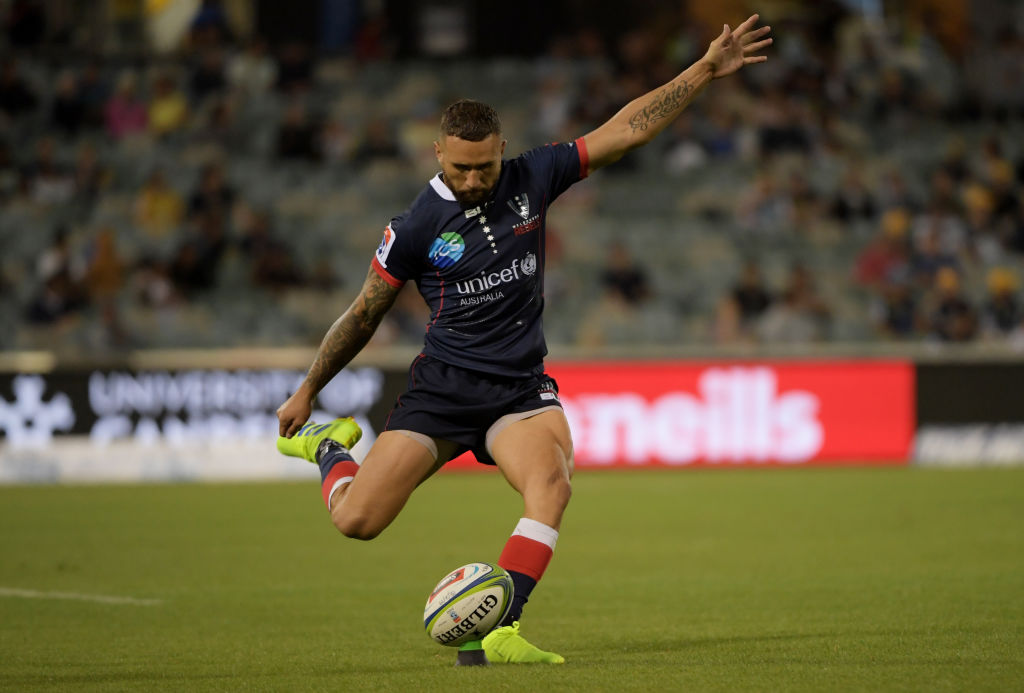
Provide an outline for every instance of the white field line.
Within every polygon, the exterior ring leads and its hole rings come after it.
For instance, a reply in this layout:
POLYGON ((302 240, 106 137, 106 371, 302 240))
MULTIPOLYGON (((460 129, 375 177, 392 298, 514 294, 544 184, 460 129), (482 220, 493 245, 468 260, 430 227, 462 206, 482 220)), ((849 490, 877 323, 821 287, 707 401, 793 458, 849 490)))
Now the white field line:
POLYGON ((33 599, 48 599, 84 601, 109 604, 144 606, 154 606, 162 604, 162 600, 154 599, 145 599, 123 596, 114 596, 65 592, 39 591, 15 588, 0 587, 0 597, 7 597, 33 599))

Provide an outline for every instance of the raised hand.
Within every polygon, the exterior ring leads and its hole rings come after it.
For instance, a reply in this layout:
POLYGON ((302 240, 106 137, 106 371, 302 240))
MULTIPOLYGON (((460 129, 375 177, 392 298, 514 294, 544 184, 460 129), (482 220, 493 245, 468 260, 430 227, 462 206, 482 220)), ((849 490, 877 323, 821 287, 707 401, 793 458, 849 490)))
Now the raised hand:
POLYGON ((728 25, 724 25, 722 34, 713 41, 703 59, 712 66, 712 77, 717 78, 734 73, 745 65, 767 61, 767 56, 753 54, 772 44, 773 38, 763 39, 771 31, 769 26, 754 28, 759 18, 759 14, 754 14, 732 31, 728 25))

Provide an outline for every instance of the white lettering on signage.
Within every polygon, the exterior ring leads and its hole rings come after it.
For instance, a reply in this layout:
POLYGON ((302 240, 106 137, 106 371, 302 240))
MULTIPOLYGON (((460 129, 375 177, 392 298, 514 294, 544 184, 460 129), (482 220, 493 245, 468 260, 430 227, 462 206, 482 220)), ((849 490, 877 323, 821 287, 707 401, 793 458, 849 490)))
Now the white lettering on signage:
POLYGON ((820 401, 814 393, 800 390, 779 391, 775 371, 766 367, 707 368, 699 377, 696 394, 678 391, 667 392, 651 401, 635 393, 589 394, 560 398, 574 434, 577 458, 597 464, 612 464, 621 461, 631 464, 642 464, 654 458, 671 465, 687 465, 700 459, 713 463, 777 461, 787 463, 800 463, 810 459, 821 450, 824 442, 824 429, 819 419, 820 401))

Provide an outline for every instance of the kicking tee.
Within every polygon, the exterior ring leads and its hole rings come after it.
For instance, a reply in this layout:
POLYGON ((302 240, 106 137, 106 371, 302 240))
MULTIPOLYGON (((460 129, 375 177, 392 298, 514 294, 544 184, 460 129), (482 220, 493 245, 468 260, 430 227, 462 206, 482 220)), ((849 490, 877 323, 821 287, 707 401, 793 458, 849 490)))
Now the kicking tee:
POLYGON ((574 142, 549 145, 530 150, 513 159, 505 160, 494 192, 487 202, 470 207, 460 204, 438 173, 405 212, 391 219, 371 264, 377 273, 392 286, 401 287, 407 280, 415 281, 432 314, 427 326, 423 353, 450 364, 492 374, 520 377, 540 373, 547 350, 542 329, 545 220, 548 206, 560 194, 588 174, 588 159, 583 137, 574 142))

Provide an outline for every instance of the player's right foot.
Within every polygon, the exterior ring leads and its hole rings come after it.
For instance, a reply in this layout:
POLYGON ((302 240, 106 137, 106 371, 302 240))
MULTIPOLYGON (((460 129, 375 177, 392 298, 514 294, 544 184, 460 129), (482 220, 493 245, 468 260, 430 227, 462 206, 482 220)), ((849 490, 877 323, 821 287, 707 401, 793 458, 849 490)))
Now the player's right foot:
POLYGON ((565 662, 564 657, 558 654, 541 650, 527 641, 519 633, 519 622, 515 621, 512 625, 498 628, 490 632, 482 641, 484 651, 488 660, 493 663, 538 663, 561 664, 565 662))
POLYGON ((317 464, 317 451, 322 442, 328 439, 335 441, 347 449, 351 449, 361 438, 362 432, 360 428, 353 418, 348 417, 337 419, 327 424, 317 424, 313 422, 308 422, 290 438, 279 436, 277 440, 277 449, 283 454, 290 456, 302 458, 312 463, 317 464))

